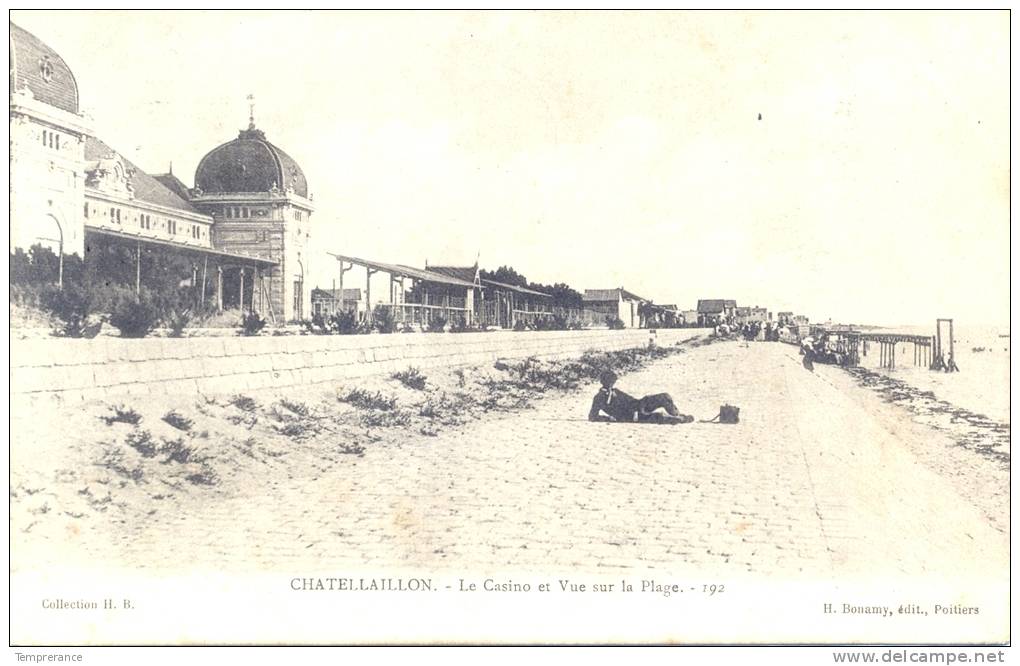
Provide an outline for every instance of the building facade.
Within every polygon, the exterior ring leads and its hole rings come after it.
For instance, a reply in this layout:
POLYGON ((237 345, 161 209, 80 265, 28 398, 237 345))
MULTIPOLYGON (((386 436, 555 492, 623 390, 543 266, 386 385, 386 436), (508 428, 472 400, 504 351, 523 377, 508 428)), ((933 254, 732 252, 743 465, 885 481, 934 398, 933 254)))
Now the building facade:
POLYGON ((30 33, 10 23, 10 249, 42 245, 61 256, 77 254, 88 262, 96 248, 114 245, 134 251, 138 265, 137 289, 143 287, 142 268, 144 252, 169 250, 191 260, 193 285, 201 277, 203 301, 209 283, 209 301, 221 308, 253 309, 279 322, 310 317, 309 248, 313 207, 304 174, 292 158, 267 140, 249 117, 249 125, 237 138, 213 149, 199 163, 193 188, 189 188, 172 173, 150 175, 98 138, 79 107, 79 91, 72 71, 58 53, 30 33))
POLYGON ((59 253, 84 255, 84 231, 81 219, 84 197, 85 141, 92 132, 90 124, 79 109, 78 87, 72 71, 58 54, 31 34, 12 23, 10 27, 10 248, 41 244, 59 253))
POLYGON ((625 328, 634 328, 642 326, 642 319, 640 309, 642 303, 649 302, 621 287, 613 289, 586 289, 583 298, 584 307, 601 313, 611 318, 615 317, 622 321, 625 328))

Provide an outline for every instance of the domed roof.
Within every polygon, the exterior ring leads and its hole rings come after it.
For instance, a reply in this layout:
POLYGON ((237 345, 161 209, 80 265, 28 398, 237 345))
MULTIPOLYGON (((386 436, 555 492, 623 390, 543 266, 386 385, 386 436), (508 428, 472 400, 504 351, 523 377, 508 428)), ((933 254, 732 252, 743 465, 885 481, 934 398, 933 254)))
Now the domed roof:
POLYGON ((307 199, 308 191, 306 179, 298 164, 286 153, 266 140, 263 132, 252 126, 240 132, 238 138, 214 149, 201 160, 196 171, 195 184, 203 193, 242 193, 279 191, 284 192, 290 190, 307 199))
POLYGON ((73 73, 61 57, 55 51, 29 32, 10 22, 10 84, 12 93, 26 88, 35 99, 68 112, 78 114, 79 105, 78 89, 73 73))

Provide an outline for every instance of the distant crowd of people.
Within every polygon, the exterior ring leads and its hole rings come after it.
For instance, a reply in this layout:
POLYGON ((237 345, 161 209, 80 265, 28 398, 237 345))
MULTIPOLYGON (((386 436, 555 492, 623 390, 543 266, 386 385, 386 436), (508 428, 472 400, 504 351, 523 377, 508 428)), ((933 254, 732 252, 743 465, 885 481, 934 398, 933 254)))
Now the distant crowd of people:
POLYGON ((777 342, 781 340, 781 331, 785 328, 771 321, 765 322, 752 321, 754 322, 736 323, 731 321, 718 324, 715 328, 716 336, 738 336, 748 341, 756 341, 777 342))

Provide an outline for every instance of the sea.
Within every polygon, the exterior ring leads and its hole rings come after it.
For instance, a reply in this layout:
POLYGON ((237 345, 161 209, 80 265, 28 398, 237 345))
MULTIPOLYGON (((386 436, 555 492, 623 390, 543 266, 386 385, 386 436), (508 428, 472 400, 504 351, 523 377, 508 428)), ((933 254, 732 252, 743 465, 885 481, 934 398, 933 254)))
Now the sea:
MULTIPOLYGON (((909 343, 897 344, 896 367, 892 370, 879 370, 879 353, 877 345, 871 343, 867 357, 860 358, 862 367, 882 372, 922 390, 931 391, 938 398, 956 406, 1006 424, 1010 423, 1010 331, 1008 326, 970 326, 954 323, 954 356, 960 371, 952 373, 934 372, 925 367, 914 367, 913 345, 909 343)), ((911 326, 868 328, 868 331, 935 336, 935 322, 929 326, 911 326)), ((943 351, 948 356, 947 326, 943 324, 943 351)))

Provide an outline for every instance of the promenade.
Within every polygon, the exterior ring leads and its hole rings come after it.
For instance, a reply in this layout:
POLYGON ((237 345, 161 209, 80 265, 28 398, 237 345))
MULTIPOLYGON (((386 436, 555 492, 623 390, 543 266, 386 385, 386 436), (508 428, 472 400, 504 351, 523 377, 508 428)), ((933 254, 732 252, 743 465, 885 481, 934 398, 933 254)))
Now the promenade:
POLYGON ((29 561, 102 561, 105 565, 181 572, 190 569, 347 571, 361 569, 578 571, 596 574, 635 571, 763 576, 840 577, 990 575, 1008 571, 1008 502, 994 493, 1009 488, 1007 471, 971 485, 938 467, 953 455, 975 455, 954 448, 945 435, 912 421, 900 408, 883 402, 836 368, 817 366, 814 374, 802 368, 794 347, 778 344, 726 342, 688 350, 621 378, 619 387, 635 395, 668 390, 683 411, 707 420, 726 402, 741 406, 740 425, 704 423, 676 426, 589 423, 585 420, 594 386, 572 395, 552 394, 532 409, 483 419, 429 438, 415 433, 381 439, 362 456, 340 455, 324 440, 297 445, 265 465, 245 467, 213 488, 166 496, 144 519, 105 524, 100 514, 67 526, 59 545, 31 534, 17 537, 12 556, 15 569, 29 561))

